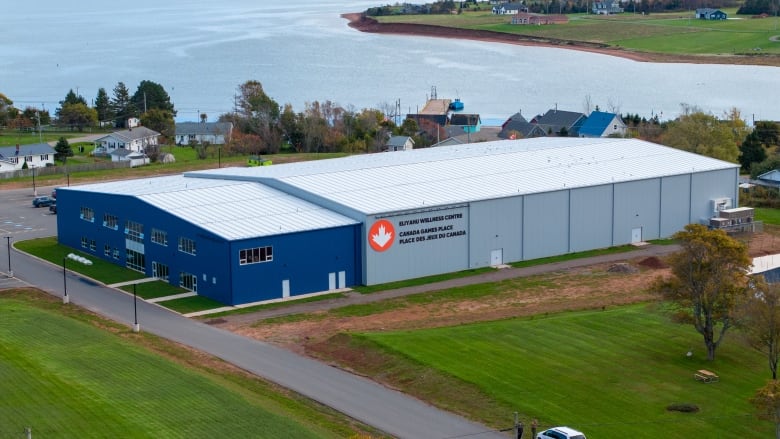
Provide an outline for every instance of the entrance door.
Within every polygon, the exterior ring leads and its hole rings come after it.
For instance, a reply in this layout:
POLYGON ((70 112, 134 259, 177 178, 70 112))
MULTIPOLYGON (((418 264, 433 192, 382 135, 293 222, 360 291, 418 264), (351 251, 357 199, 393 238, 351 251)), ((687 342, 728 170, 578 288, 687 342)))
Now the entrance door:
POLYGON ((503 264, 503 249, 496 249, 491 251, 491 261, 490 265, 493 266, 497 266, 503 264))
POLYGON ((283 297, 283 298, 287 298, 290 297, 290 281, 286 279, 282 281, 283 297))
POLYGON ((641 227, 639 228, 634 228, 632 229, 631 242, 632 244, 642 242, 642 229, 641 227))
POLYGON ((346 275, 345 271, 341 271, 339 272, 338 273, 338 288, 342 289, 346 287, 346 275))
POLYGON ((335 272, 331 272, 328 276, 329 282, 328 290, 335 290, 336 288, 336 274, 335 272))

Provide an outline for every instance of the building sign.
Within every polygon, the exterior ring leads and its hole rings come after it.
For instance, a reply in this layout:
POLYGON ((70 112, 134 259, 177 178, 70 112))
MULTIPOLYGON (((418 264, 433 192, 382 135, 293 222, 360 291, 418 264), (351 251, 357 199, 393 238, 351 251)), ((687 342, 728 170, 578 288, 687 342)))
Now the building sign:
POLYGON ((395 239, 395 229, 392 223, 387 220, 382 219, 374 223, 369 230, 368 235, 368 242, 372 249, 378 252, 382 252, 388 249, 392 246, 395 239))
POLYGON ((419 215, 415 217, 406 217, 399 219, 397 224, 399 245, 406 245, 415 243, 428 242, 435 240, 442 240, 465 236, 467 232, 464 217, 464 213, 450 211, 444 212, 441 211, 437 212, 428 212, 423 215, 419 215))

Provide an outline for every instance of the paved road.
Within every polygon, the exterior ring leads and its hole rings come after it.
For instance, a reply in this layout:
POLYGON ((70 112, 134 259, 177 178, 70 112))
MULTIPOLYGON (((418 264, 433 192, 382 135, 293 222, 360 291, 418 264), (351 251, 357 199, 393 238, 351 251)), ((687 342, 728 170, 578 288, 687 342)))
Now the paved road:
MULTIPOLYGON (((479 439, 507 437, 483 426, 435 408, 406 395, 383 387, 371 381, 270 345, 188 319, 156 305, 138 301, 138 318, 141 329, 208 353, 297 392, 396 437, 405 438, 446 438, 465 437, 479 439)), ((67 277, 69 296, 72 303, 129 326, 134 322, 132 296, 96 283, 70 272, 67 277)), ((53 217, 30 207, 31 194, 29 189, 0 191, 0 203, 3 207, 2 214, 13 222, 0 232, 13 237, 15 241, 41 236, 52 236, 56 227, 53 217)), ((22 282, 32 284, 56 296, 62 296, 63 272, 60 267, 12 250, 11 261, 15 279, 3 279, 0 284, 22 282)), ((7 247, 0 251, 0 271, 7 271, 7 247)))

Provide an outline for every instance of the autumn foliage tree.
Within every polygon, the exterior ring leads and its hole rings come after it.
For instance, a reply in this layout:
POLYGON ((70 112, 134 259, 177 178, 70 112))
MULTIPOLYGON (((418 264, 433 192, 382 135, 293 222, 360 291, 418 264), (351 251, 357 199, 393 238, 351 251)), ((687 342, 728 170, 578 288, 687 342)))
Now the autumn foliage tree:
POLYGON ((702 336, 707 352, 707 359, 711 361, 715 359, 715 351, 722 341, 727 330, 735 324, 737 305, 743 301, 748 291, 748 270, 751 264, 746 245, 730 237, 723 230, 711 230, 701 224, 688 224, 684 230, 675 234, 674 238, 680 241, 681 250, 670 256, 668 261, 672 274, 668 279, 658 281, 652 286, 663 298, 676 304, 690 313, 690 317, 695 328, 702 336))
POLYGON ((739 326, 751 346, 764 354, 767 358, 773 381, 777 379, 778 362, 780 358, 780 284, 771 284, 766 282, 760 277, 751 283, 752 287, 741 310, 739 326))
POLYGON ((759 389, 750 401, 757 411, 757 415, 759 419, 769 421, 775 424, 775 435, 776 439, 780 439, 780 383, 776 380, 770 380, 765 386, 759 389))

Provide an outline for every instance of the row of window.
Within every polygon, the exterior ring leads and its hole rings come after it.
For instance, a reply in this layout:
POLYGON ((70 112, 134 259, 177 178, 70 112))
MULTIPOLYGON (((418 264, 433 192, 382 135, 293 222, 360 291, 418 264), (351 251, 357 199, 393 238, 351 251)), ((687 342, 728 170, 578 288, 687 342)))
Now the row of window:
POLYGON ((257 263, 264 262, 269 262, 273 260, 273 252, 271 246, 267 246, 263 247, 259 247, 247 249, 243 249, 239 251, 239 261, 240 265, 244 265, 257 263))

